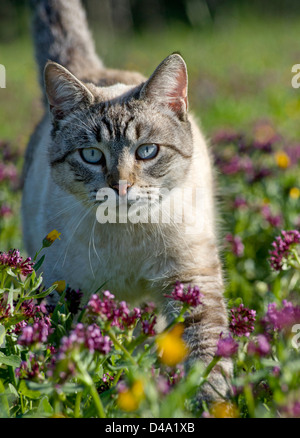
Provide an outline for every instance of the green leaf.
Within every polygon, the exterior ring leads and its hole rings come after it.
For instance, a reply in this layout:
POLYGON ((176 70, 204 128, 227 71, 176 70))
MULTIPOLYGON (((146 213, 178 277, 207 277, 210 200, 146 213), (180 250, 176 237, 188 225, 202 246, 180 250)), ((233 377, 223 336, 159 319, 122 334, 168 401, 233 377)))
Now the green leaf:
POLYGON ((6 391, 4 386, 2 382, 2 380, 0 380, 0 418, 8 418, 9 416, 9 405, 8 400, 6 395, 6 391))
POLYGON ((53 408, 49 402, 49 400, 47 396, 46 395, 42 397, 37 408, 36 414, 39 416, 43 414, 45 414, 45 416, 53 415, 53 408))
POLYGON ((56 285, 54 285, 47 289, 47 290, 37 294, 31 295, 31 294, 27 297, 25 298, 30 299, 38 299, 47 297, 54 289, 55 291, 56 285))
POLYGON ((45 255, 44 255, 37 261, 39 262, 36 262, 34 266, 34 270, 36 271, 40 268, 44 261, 45 257, 45 255))
MULTIPOLYGON (((36 390, 29 389, 29 388, 26 383, 28 383, 24 380, 21 380, 20 383, 18 390, 20 394, 31 399, 39 399, 41 396, 41 392, 40 392, 36 390)), ((34 382, 29 382, 32 383, 34 382)))
POLYGON ((13 272, 11 268, 7 268, 6 270, 7 274, 13 277, 17 277, 17 275, 13 272))
POLYGON ((12 314, 14 310, 13 299, 15 290, 14 287, 13 283, 11 283, 11 288, 10 286, 9 292, 7 298, 7 307, 9 304, 10 308, 10 310, 12 314))
POLYGON ((45 395, 51 395, 53 391, 53 387, 51 383, 39 383, 31 381, 27 381, 26 383, 27 389, 33 392, 34 392, 45 395))
POLYGON ((14 368, 15 368, 19 367, 21 362, 21 358, 16 355, 12 355, 6 356, 4 353, 0 352, 0 364, 11 366, 14 368))
POLYGON ((4 326, 0 324, 0 348, 6 347, 5 346, 5 339, 6 331, 4 326))

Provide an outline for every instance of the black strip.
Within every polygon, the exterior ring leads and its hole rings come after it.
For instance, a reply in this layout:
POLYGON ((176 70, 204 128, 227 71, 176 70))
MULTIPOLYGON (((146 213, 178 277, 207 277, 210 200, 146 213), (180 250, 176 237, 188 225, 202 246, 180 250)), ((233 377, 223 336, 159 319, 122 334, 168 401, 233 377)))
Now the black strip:
POLYGON ((113 127, 111 121, 104 117, 104 118, 101 119, 101 121, 106 127, 109 133, 110 137, 114 136, 113 135, 113 127))
POLYGON ((50 163, 51 166, 56 166, 54 165, 60 164, 64 162, 67 156, 73 152, 74 152, 73 150, 71 151, 66 152, 63 156, 52 161, 50 163))

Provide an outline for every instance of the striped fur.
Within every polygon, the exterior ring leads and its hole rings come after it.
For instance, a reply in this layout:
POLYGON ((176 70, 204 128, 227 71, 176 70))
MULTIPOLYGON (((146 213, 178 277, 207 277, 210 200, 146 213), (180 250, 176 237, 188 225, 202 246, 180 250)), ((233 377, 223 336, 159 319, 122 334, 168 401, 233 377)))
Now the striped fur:
MULTIPOLYGON (((54 228, 61 232, 61 239, 48 248, 43 268, 44 279, 47 286, 58 280, 65 280, 73 289, 82 288, 86 298, 102 284, 119 298, 135 303, 147 300, 155 300, 167 316, 170 308, 163 295, 171 289, 177 280, 187 284, 197 284, 205 295, 204 303, 186 321, 185 337, 190 347, 190 361, 202 360, 206 365, 213 356, 220 333, 227 334, 227 314, 223 296, 223 282, 215 229, 214 176, 207 144, 197 124, 187 108, 187 74, 185 62, 180 55, 174 54, 166 58, 148 79, 137 73, 106 69, 96 55, 79 0, 41 0, 35 2, 34 37, 40 72, 44 70, 45 92, 49 105, 49 109, 33 135, 27 151, 24 169, 24 190, 22 208, 24 240, 29 254, 34 255, 45 235, 54 228), (199 215, 205 217, 201 229, 189 224, 191 232, 187 233, 187 215, 182 223, 131 223, 99 224, 96 219, 97 200, 96 195, 100 188, 114 187, 121 180, 129 181, 128 198, 134 194, 142 198, 155 191, 192 188, 193 196, 199 188, 201 192, 201 206, 199 215), (153 159, 142 161, 137 158, 137 149, 144 144, 159 144, 158 154, 153 159), (97 148, 103 155, 98 165, 86 163, 82 157, 83 149, 97 148)), ((213 372, 212 381, 219 393, 226 394, 228 387, 220 372, 213 372)), ((217 394, 208 383, 202 391, 202 398, 208 400, 218 398, 217 394)), ((228 376, 232 367, 230 361, 223 361, 223 369, 228 376)), ((193 213, 188 200, 184 200, 186 211, 193 213)))

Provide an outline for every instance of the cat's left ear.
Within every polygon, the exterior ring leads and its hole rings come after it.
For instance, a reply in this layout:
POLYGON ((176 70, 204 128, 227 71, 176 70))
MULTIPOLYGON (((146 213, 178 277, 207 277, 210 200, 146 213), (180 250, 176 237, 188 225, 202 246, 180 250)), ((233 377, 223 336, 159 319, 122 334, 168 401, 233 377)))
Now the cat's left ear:
POLYGON ((188 89, 188 80, 187 69, 184 59, 178 54, 173 54, 164 59, 164 60, 156 69, 150 78, 142 87, 140 97, 155 101, 166 106, 182 120, 186 119, 188 104, 188 99, 187 95, 188 89))
POLYGON ((46 92, 51 111, 54 117, 58 119, 62 118, 76 108, 88 105, 92 103, 94 99, 93 95, 85 85, 64 67, 52 61, 48 61, 45 67, 44 76, 46 92))

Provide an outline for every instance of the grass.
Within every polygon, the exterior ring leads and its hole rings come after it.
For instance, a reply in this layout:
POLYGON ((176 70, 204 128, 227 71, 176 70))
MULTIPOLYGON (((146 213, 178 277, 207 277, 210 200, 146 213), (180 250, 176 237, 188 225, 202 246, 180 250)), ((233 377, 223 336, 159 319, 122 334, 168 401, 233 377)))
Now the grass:
MULTIPOLYGON (((279 313, 288 311, 283 300, 299 303, 299 257, 295 246, 282 271, 276 273, 270 269, 269 254, 272 243, 282 230, 299 229, 300 222, 299 211, 300 188, 299 183, 299 158, 291 160, 290 147, 299 150, 300 127, 299 120, 300 110, 299 91, 291 86, 291 67, 299 62, 297 18, 268 18, 246 16, 241 18, 227 18, 200 29, 185 28, 178 25, 155 32, 146 31, 142 33, 125 36, 101 33, 97 28, 93 27, 97 48, 107 66, 135 70, 150 75, 158 64, 170 53, 178 50, 187 62, 189 74, 189 94, 190 108, 200 120, 206 135, 211 141, 217 166, 220 191, 220 210, 225 230, 230 234, 224 240, 223 257, 228 308, 236 309, 241 303, 256 311, 255 331, 250 338, 234 336, 239 345, 235 358, 235 374, 233 383, 238 391, 231 400, 240 415, 256 417, 293 416, 296 411, 300 384, 298 351, 296 347, 291 348, 291 328, 275 329, 270 339, 270 352, 247 354, 249 342, 255 342, 255 335, 266 334, 261 325, 272 312, 267 310, 270 303, 275 303, 279 313), (238 199, 245 204, 239 207, 235 204, 238 199), (223 133, 216 137, 221 128, 223 133)), ((1 62, 7 69, 7 89, 0 89, 0 140, 9 142, 10 147, 21 154, 15 163, 20 172, 22 158, 29 136, 42 113, 42 109, 30 35, 24 35, 22 39, 0 44, 1 62)), ((93 367, 94 362, 90 361, 91 369, 78 370, 78 376, 70 382, 73 393, 66 398, 66 405, 48 381, 45 391, 51 387, 51 396, 37 396, 35 406, 22 378, 13 384, 25 399, 22 408, 22 415, 37 414, 46 403, 47 416, 61 408, 66 416, 75 415, 69 405, 76 404, 75 414, 86 416, 94 415, 95 409, 86 388, 75 397, 78 382, 85 382, 86 387, 93 388, 95 406, 99 405, 97 414, 103 414, 95 388, 99 390, 104 371, 93 367)), ((20 191, 4 182, 1 187, 0 202, 11 205, 14 214, 0 219, 1 250, 7 250, 11 247, 22 248, 20 216, 20 191)), ((178 402, 186 396, 187 387, 196 389, 197 375, 191 375, 168 396, 170 406, 161 398, 155 385, 146 391, 146 398, 131 416, 156 415, 172 414, 178 402)), ((67 333, 71 328, 64 302, 52 317, 53 323, 67 333)), ((112 395, 117 393, 106 390, 101 395, 107 415, 126 415, 119 406, 117 411, 112 395)), ((129 397, 135 384, 134 370, 129 363, 126 373, 129 397)), ((150 366, 152 362, 147 354, 141 353, 141 359, 150 366)), ((106 364, 117 365, 114 352, 106 364)), ((29 387, 41 390, 40 382, 31 382, 29 387)), ((16 343, 15 350, 24 358, 25 352, 16 343)), ((32 293, 24 283, 24 294, 31 298, 32 293)), ((61 333, 56 329, 54 337, 58 346, 61 333)), ((19 413, 17 401, 11 411, 11 415, 19 413)), ((206 407, 206 415, 218 416, 225 413, 208 412, 206 407)), ((42 366, 47 366, 48 357, 46 353, 42 366)), ((84 350, 79 352, 84 359, 88 353, 84 350)), ((178 412, 186 414, 185 407, 180 407, 178 412)), ((146 373, 140 377, 149 383, 146 373)), ((295 310, 299 318, 299 305, 295 310)), ((116 381, 122 376, 119 370, 116 381)))

